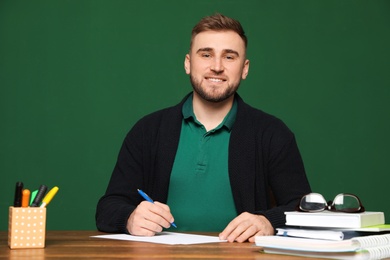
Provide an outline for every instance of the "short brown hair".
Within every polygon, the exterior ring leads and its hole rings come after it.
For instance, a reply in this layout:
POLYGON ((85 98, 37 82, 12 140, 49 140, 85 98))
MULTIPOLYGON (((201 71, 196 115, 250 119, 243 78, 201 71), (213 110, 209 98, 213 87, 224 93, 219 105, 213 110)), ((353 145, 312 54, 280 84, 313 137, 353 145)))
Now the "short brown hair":
POLYGON ((209 16, 204 17, 196 24, 192 30, 190 48, 191 50, 193 40, 196 35, 202 32, 207 31, 234 31, 243 39, 246 49, 248 41, 243 28, 238 20, 225 16, 217 12, 216 14, 209 16))

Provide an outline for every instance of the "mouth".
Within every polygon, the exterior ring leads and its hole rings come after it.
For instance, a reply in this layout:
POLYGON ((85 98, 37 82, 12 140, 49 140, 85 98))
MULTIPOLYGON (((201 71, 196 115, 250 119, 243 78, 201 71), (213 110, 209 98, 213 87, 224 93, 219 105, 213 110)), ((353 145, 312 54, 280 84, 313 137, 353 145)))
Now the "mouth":
POLYGON ((227 81, 225 80, 227 79, 216 77, 205 77, 205 79, 209 81, 215 83, 219 83, 227 81))

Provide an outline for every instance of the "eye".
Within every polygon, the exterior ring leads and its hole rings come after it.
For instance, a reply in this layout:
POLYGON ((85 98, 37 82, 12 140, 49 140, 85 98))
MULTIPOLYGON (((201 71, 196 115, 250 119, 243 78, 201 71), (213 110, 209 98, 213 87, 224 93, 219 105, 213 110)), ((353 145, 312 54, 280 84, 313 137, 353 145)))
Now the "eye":
POLYGON ((227 54, 226 56, 225 54, 225 59, 231 61, 235 60, 237 57, 237 55, 233 54, 227 54))
POLYGON ((206 58, 210 58, 212 55, 208 52, 203 52, 199 55, 201 55, 201 57, 206 58))

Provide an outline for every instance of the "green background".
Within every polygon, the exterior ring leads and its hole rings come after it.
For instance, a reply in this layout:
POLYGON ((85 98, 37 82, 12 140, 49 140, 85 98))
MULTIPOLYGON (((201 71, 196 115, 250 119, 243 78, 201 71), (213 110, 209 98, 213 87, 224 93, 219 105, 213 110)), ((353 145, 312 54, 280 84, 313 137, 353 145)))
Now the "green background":
POLYGON ((48 208, 47 230, 95 229, 94 213, 97 201, 104 192, 125 134, 139 118, 153 111, 178 103, 191 88, 183 67, 184 58, 189 46, 191 28, 201 17, 219 12, 241 20, 249 39, 248 57, 251 61, 249 77, 242 83, 239 93, 250 104, 282 119, 296 135, 313 190, 322 193, 330 200, 338 193, 347 192, 358 194, 368 211, 383 211, 390 218, 389 190, 390 130, 390 1, 302 0, 289 1, 201 0, 152 0, 136 1, 114 0, 62 0, 32 1, 0 0, 0 178, 1 183, 0 216, 0 230, 8 230, 8 208, 13 202, 15 182, 21 181, 33 191, 43 184, 60 187, 60 191, 48 208))

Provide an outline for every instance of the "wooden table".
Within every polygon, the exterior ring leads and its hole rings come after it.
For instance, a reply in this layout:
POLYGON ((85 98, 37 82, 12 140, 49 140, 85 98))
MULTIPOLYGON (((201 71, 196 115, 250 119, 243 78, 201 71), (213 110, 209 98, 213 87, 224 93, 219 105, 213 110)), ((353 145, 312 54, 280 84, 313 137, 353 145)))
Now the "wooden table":
MULTIPOLYGON (((300 259, 299 257, 275 255, 261 253, 257 247, 252 243, 217 243, 186 245, 168 245, 140 242, 125 241, 96 238, 91 238, 90 236, 105 234, 104 233, 93 231, 47 231, 46 236, 46 245, 44 249, 9 249, 7 242, 8 236, 8 231, 0 231, 0 259, 82 259, 86 258, 97 259, 200 259, 281 259, 300 259)), ((212 236, 217 234, 208 234, 212 236)))

